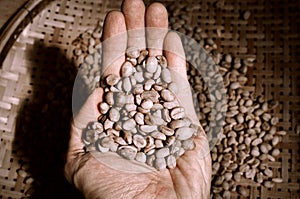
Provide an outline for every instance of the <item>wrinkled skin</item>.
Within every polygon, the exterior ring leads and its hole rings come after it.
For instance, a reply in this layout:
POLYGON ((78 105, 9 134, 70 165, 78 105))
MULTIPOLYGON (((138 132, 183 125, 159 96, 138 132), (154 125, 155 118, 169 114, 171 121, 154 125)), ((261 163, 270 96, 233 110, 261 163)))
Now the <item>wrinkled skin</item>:
MULTIPOLYGON (((84 145, 81 141, 81 133, 90 121, 95 121, 99 114, 97 107, 98 103, 102 100, 103 90, 99 87, 89 97, 79 112, 74 118, 71 125, 71 136, 65 169, 65 177, 72 183, 83 193, 86 198, 116 199, 117 198, 127 199, 136 198, 146 199, 159 198, 170 199, 177 198, 184 199, 209 198, 211 178, 211 161, 208 144, 204 131, 200 127, 199 134, 195 139, 195 149, 188 151, 178 159, 176 168, 159 171, 154 170, 146 165, 138 165, 124 159, 107 155, 102 157, 99 153, 94 155, 84 152, 84 145), (107 157, 122 166, 123 170, 110 167, 103 160, 107 157), (134 168, 134 171, 129 171, 124 168, 134 168)), ((107 14, 104 24, 103 36, 102 40, 106 42, 103 49, 103 66, 108 66, 104 70, 103 75, 108 75, 113 73, 119 75, 120 67, 125 58, 125 50, 128 46, 132 46, 142 49, 148 48, 150 56, 164 54, 168 61, 169 69, 172 70, 173 77, 173 81, 177 82, 181 91, 177 96, 180 101, 185 108, 187 113, 192 120, 199 125, 193 106, 192 97, 187 79, 185 64, 184 52, 179 36, 173 32, 168 32, 168 19, 167 12, 164 6, 158 3, 153 3, 146 10, 142 0, 124 0, 122 7, 122 12, 118 11, 113 11, 107 14), (160 29, 145 30, 145 27, 153 27, 160 29)))

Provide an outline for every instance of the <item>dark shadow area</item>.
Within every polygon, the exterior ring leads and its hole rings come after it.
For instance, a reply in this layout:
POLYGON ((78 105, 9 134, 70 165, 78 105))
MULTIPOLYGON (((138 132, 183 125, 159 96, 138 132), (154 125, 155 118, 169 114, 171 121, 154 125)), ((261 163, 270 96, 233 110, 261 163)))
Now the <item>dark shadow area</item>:
POLYGON ((32 186, 33 193, 31 194, 31 198, 47 199, 60 198, 84 198, 72 185, 67 182, 64 176, 65 155, 67 151, 69 139, 70 122, 72 115, 72 93, 73 85, 76 75, 76 68, 71 62, 67 60, 63 53, 60 49, 53 47, 46 47, 42 42, 36 42, 32 49, 27 52, 32 62, 31 73, 31 82, 32 90, 27 91, 31 96, 24 103, 17 119, 14 149, 20 154, 22 161, 21 163, 27 167, 30 174, 34 179, 32 186))

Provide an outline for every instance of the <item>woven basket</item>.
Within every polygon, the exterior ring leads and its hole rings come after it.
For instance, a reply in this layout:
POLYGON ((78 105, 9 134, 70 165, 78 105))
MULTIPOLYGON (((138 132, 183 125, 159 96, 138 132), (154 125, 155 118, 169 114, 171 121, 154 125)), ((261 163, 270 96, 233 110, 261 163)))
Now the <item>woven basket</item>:
MULTIPOLYGON (((65 180, 63 174, 64 154, 67 150, 69 123, 71 111, 72 84, 76 74, 76 68, 72 60, 73 47, 71 42, 81 33, 89 29, 93 29, 99 20, 102 24, 107 11, 120 8, 121 1, 91 0, 79 1, 73 0, 44 1, 30 1, 14 16, 0 35, 0 61, 1 65, 0 74, 0 178, 0 198, 19 198, 31 196, 35 198, 83 198, 65 180)), ((203 36, 213 38, 217 44, 219 52, 231 54, 239 58, 252 57, 256 58, 255 66, 248 70, 248 87, 254 87, 257 95, 264 95, 266 99, 279 100, 279 105, 273 114, 280 118, 279 128, 288 132, 279 146, 281 153, 275 162, 269 164, 273 171, 275 176, 282 178, 283 182, 269 189, 249 181, 245 180, 239 183, 249 188, 250 192, 249 198, 300 198, 300 158, 299 154, 300 136, 300 60, 299 56, 300 30, 300 3, 296 0, 285 1, 281 0, 248 0, 244 1, 230 0, 175 1, 167 0, 164 5, 178 7, 178 15, 173 17, 185 18, 186 24, 178 30, 188 35, 188 30, 201 27, 203 31, 203 36), (197 10, 184 17, 180 14, 182 10, 193 7, 197 10), (247 10, 251 16, 246 19, 242 16, 247 10)), ((232 193, 232 198, 243 198, 236 193, 232 193)))

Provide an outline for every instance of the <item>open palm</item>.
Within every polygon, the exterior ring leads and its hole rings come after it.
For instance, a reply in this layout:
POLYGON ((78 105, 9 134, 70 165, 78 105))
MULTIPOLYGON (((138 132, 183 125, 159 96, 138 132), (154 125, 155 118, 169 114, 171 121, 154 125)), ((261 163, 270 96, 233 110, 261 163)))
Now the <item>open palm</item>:
MULTIPOLYGON (((177 166, 173 169, 166 169, 162 171, 157 171, 146 165, 132 162, 124 159, 115 154, 110 153, 106 154, 102 153, 85 153, 84 149, 84 145, 81 141, 81 133, 90 121, 95 121, 99 114, 97 107, 98 103, 102 100, 103 90, 99 87, 89 97, 72 123, 71 137, 65 170, 67 179, 75 185, 84 194, 86 198, 109 198, 113 199, 120 198, 140 198, 144 199, 151 198, 208 198, 210 189, 211 177, 211 162, 208 144, 204 131, 200 127, 199 134, 195 139, 195 149, 188 151, 177 160, 177 166), (114 166, 110 166, 112 162, 114 166)), ((102 75, 114 74, 119 75, 121 66, 125 59, 125 51, 127 47, 135 47, 139 49, 148 49, 151 56, 164 54, 168 61, 169 68, 172 72, 173 80, 185 94, 179 93, 177 97, 193 122, 199 125, 193 106, 192 97, 187 79, 184 54, 181 41, 177 34, 173 32, 168 32, 168 19, 167 12, 163 5, 156 3, 151 4, 146 11, 143 1, 139 0, 124 0, 122 7, 122 12, 117 11, 113 11, 107 14, 104 25, 103 34, 103 38, 104 43, 103 50, 103 71, 102 75)))

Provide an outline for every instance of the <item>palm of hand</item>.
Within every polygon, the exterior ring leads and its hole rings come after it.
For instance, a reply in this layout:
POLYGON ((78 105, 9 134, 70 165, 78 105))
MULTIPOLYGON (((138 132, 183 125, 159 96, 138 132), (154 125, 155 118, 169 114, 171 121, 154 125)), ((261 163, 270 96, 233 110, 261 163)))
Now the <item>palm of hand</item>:
MULTIPOLYGON (((121 171, 110 167, 105 164, 105 155, 97 158, 97 153, 93 156, 89 153, 84 153, 84 146, 81 140, 81 130, 86 127, 87 123, 96 119, 99 115, 97 109, 97 105, 102 99, 103 89, 96 89, 86 102, 74 120, 72 127, 70 145, 65 168, 67 179, 74 183, 76 187, 84 193, 87 198, 196 198, 209 198, 211 174, 211 162, 207 140, 204 134, 203 130, 195 140, 195 149, 187 152, 177 160, 177 166, 173 169, 168 169, 161 171, 155 171, 145 165, 135 165, 121 158, 116 157, 115 164, 125 168, 134 168, 141 173, 121 171), (103 160, 103 162, 96 159, 103 160)), ((126 30, 138 29, 143 28, 145 10, 143 2, 139 0, 125 0, 123 3, 123 14, 119 12, 110 12, 106 18, 104 26, 103 39, 106 39, 126 30), (138 10, 133 17, 134 10, 138 10)), ((149 35, 147 39, 148 49, 150 45, 154 48, 148 52, 154 55, 162 54, 162 47, 170 49, 173 53, 166 52, 165 55, 172 70, 184 76, 180 76, 186 80, 186 76, 184 54, 179 37, 173 33, 168 33, 165 39, 160 33, 164 29, 160 29, 158 33, 152 32, 153 38, 149 35), (155 42, 151 43, 155 37, 155 42), (161 39, 157 38, 159 34, 161 39)), ((162 28, 167 29, 167 14, 165 8, 160 4, 154 3, 148 8, 146 14, 146 25, 152 27, 162 28)), ((115 49, 114 42, 108 42, 103 51, 103 59, 104 65, 109 66, 109 70, 105 70, 103 75, 111 73, 119 74, 120 67, 124 59, 123 56, 113 59, 113 54, 110 49, 115 49), (106 60, 116 60, 108 64, 106 60)), ((189 97, 183 96, 177 96, 186 109, 189 116, 196 122, 197 118, 194 112, 191 93, 188 93, 189 97)), ((142 49, 146 43, 144 34, 139 37, 130 37, 129 34, 127 44, 142 49)), ((186 83, 179 81, 182 90, 188 88, 186 83)), ((109 160, 113 159, 112 155, 109 160)), ((124 46, 126 49, 126 42, 124 46)))

